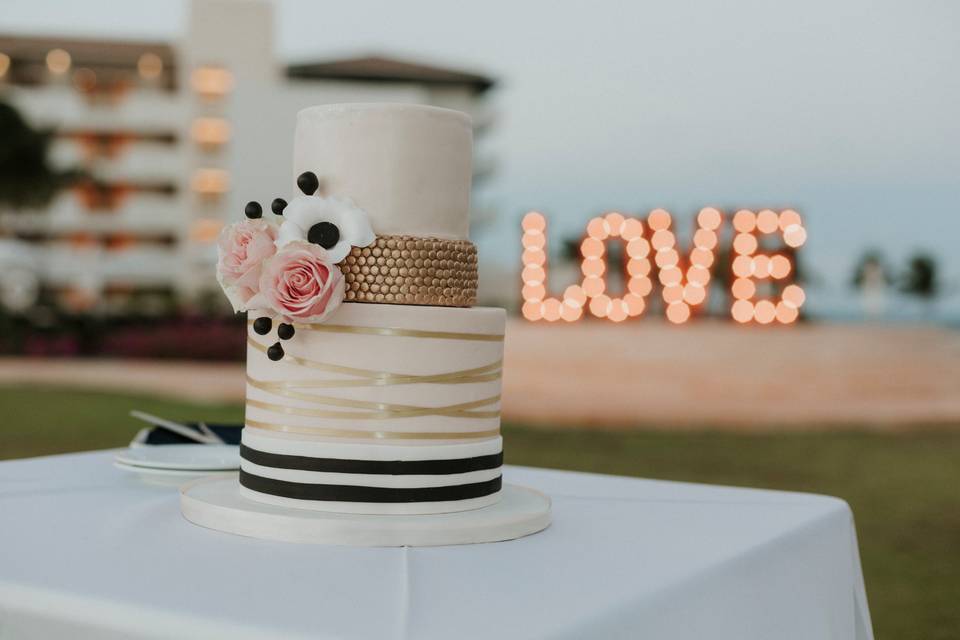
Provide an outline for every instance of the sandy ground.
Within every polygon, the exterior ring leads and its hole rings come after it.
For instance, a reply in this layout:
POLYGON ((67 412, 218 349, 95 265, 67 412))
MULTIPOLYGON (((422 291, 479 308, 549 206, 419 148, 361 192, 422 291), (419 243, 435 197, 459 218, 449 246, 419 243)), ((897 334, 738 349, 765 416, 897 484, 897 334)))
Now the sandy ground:
POLYGON ((520 324, 510 327, 505 375, 504 416, 512 420, 550 423, 628 426, 638 424, 679 428, 715 427, 762 430, 854 426, 883 429, 923 425, 960 426, 960 332, 931 328, 900 328, 853 326, 746 327, 717 323, 676 327, 651 321, 619 326, 594 322, 551 326, 520 324))
MULTIPOLYGON (((960 427, 960 332, 934 328, 876 327, 858 325, 757 328, 705 322, 676 328, 653 320, 621 325, 593 322, 559 325, 530 324, 514 319, 508 327, 505 361, 503 413, 505 420, 551 426, 659 427, 666 428, 721 428, 733 430, 776 430, 851 427, 898 429, 920 426, 960 427)), ((153 393, 206 401, 241 400, 244 393, 242 365, 100 360, 33 360, 0 358, 0 384, 37 383, 153 393)))

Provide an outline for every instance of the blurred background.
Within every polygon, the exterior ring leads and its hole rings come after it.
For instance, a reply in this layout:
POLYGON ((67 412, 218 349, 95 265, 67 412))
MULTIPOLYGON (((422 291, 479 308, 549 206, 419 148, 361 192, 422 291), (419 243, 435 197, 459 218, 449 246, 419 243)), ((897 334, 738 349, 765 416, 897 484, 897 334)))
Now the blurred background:
POLYGON ((207 0, 60 3, 47 0, 0 0, 0 459, 124 445, 139 428, 126 415, 137 408, 178 420, 242 421, 244 329, 215 282, 216 236, 252 200, 266 201, 292 192, 292 133, 297 109, 329 102, 411 102, 459 109, 473 116, 475 141, 472 235, 481 255, 481 303, 509 309, 503 409, 508 463, 827 493, 849 500, 856 516, 875 629, 880 638, 954 638, 960 629, 960 555, 960 251, 960 38, 960 7, 950 3, 823 2, 515 3, 241 1, 207 0), (561 314, 564 299, 578 300, 597 250, 589 223, 612 210, 669 233, 669 246, 658 246, 647 282, 633 282, 627 243, 607 242, 600 269, 610 298, 561 314), (715 239, 705 244, 695 232, 706 222, 715 239), (662 275, 672 267, 682 270, 679 286, 662 275), (644 299, 642 310, 628 305, 630 293, 644 299))

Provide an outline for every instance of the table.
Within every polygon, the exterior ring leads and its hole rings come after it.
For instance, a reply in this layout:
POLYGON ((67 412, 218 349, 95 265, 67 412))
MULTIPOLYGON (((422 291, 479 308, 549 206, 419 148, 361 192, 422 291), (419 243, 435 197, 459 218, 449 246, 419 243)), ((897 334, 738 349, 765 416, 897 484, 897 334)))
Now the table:
POLYGON ((553 525, 542 533, 510 542, 454 547, 414 548, 360 548, 286 544, 233 536, 194 526, 181 518, 176 488, 151 486, 111 465, 112 451, 0 462, 0 638, 303 638, 468 639, 472 638, 831 639, 872 639, 872 633, 851 512, 844 501, 824 496, 690 484, 517 467, 506 468, 505 480, 543 490, 553 498, 553 525))

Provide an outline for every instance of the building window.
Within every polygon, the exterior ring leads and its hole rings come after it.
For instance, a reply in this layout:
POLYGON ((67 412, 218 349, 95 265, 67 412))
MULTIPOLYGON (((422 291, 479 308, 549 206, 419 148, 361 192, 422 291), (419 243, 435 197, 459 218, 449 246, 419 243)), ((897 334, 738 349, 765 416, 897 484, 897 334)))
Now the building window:
POLYGON ((49 51, 46 56, 46 64, 49 71, 56 75, 60 75, 64 74, 70 69, 72 62, 70 54, 65 50, 57 48, 49 51))
POLYGON ((223 221, 213 218, 199 218, 193 222, 190 231, 190 239, 194 242, 205 244, 213 243, 217 238, 223 226, 223 221))
POLYGON ((163 61, 156 53, 146 52, 139 57, 137 64, 138 73, 142 79, 151 81, 159 78, 163 70, 163 61))
POLYGON ((215 198, 220 196, 228 190, 229 186, 229 173, 221 169, 203 168, 196 171, 193 176, 191 184, 193 191, 201 196, 209 198, 215 198))
POLYGON ((221 118, 209 117, 201 117, 194 120, 191 130, 193 141, 205 149, 210 150, 225 144, 230 140, 231 130, 229 123, 225 120, 221 118))
POLYGON ((210 66, 201 66, 194 70, 191 79, 191 85, 194 91, 206 100, 213 100, 222 98, 233 89, 233 75, 226 68, 210 66))

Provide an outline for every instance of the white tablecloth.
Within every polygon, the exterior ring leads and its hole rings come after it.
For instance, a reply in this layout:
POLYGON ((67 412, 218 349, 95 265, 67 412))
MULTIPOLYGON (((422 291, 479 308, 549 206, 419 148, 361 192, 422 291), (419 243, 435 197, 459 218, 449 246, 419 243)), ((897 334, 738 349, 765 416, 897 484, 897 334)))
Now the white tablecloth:
POLYGON ((513 467, 505 471, 506 480, 540 489, 552 497, 554 523, 541 534, 505 543, 433 548, 357 548, 284 544, 234 536, 193 526, 180 516, 177 489, 151 486, 111 466, 112 451, 0 462, 0 638, 298 638, 455 639, 484 638, 803 639, 870 639, 872 635, 851 512, 843 501, 823 496, 688 484, 513 467))

